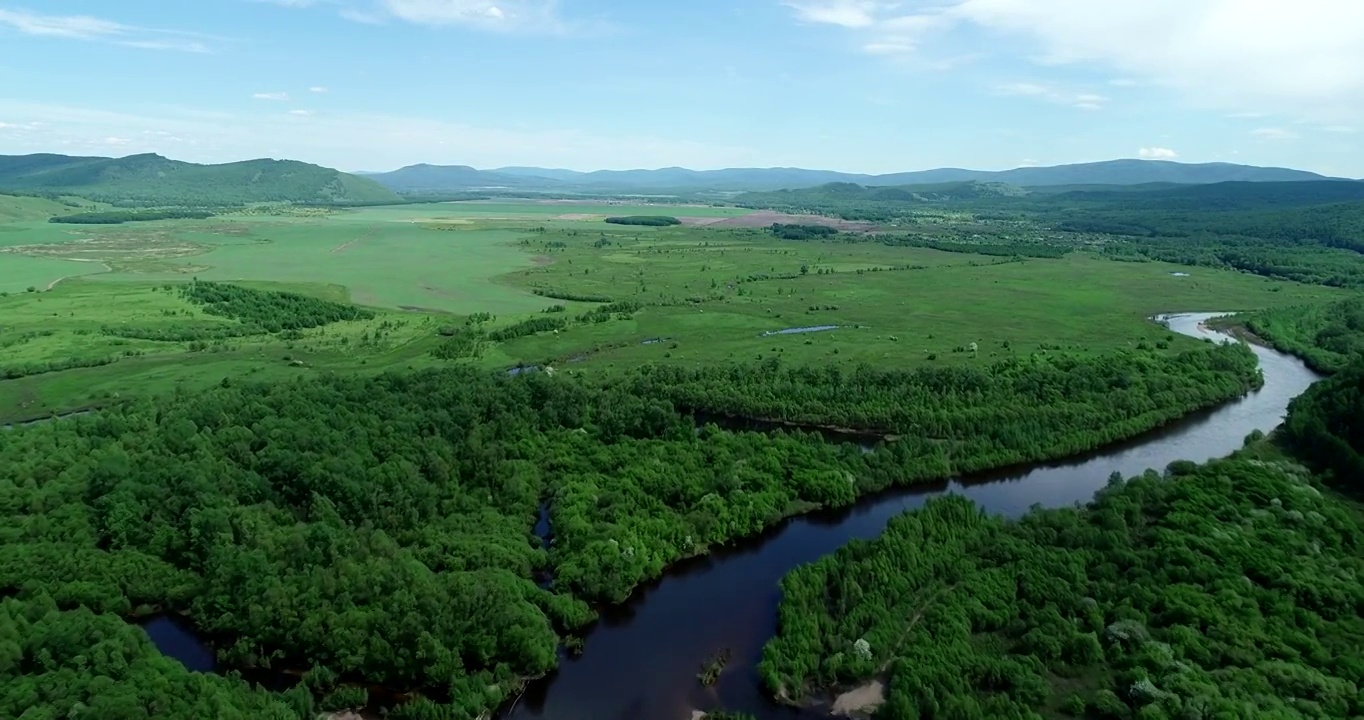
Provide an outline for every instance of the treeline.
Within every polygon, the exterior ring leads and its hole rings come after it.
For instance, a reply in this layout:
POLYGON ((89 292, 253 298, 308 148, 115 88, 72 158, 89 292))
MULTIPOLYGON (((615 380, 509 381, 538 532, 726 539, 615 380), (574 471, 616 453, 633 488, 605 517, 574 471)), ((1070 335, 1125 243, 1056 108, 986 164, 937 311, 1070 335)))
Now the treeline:
POLYGON ((559 317, 537 317, 491 331, 487 335, 488 339, 494 342, 502 342, 543 332, 550 332, 562 330, 568 326, 568 321, 559 317))
POLYGON ((216 341, 263 334, 267 331, 261 326, 236 323, 228 323, 208 321, 178 321, 170 325, 107 325, 101 327, 100 333, 114 337, 164 342, 216 341))
POLYGON ((49 223, 68 224, 87 224, 112 225, 130 222, 141 222, 176 219, 207 219, 215 216, 214 212, 202 210, 174 209, 159 209, 157 210, 124 210, 93 212, 56 216, 49 219, 49 223))
POLYGON ((185 614, 215 645, 227 666, 288 669, 341 683, 363 681, 399 691, 432 690, 431 699, 403 706, 404 716, 473 719, 517 693, 521 680, 553 669, 561 640, 592 619, 586 600, 620 601, 672 563, 766 528, 797 511, 850 505, 860 494, 1032 456, 1054 457, 1139 432, 1153 423, 1241 393, 1255 380, 1240 349, 1207 347, 1167 360, 1130 356, 1009 366, 981 374, 898 375, 862 369, 842 379, 834 369, 807 376, 766 366, 726 368, 717 374, 677 375, 661 367, 606 384, 533 372, 514 377, 462 369, 362 377, 311 377, 279 385, 224 386, 0 434, 0 596, 126 614, 153 608, 185 614), (709 424, 698 432, 689 410, 769 412, 794 388, 798 393, 786 416, 827 424, 857 421, 875 427, 915 418, 905 437, 872 453, 803 432, 731 432, 709 424), (548 504, 554 539, 547 553, 532 531, 542 504, 548 504), (992 424, 1002 426, 984 442, 968 437, 992 424), (542 569, 554 579, 547 590, 535 584, 542 569))
POLYGON ((1232 322, 1242 322, 1253 333, 1279 350, 1300 357, 1312 368, 1323 373, 1338 372, 1354 361, 1364 357, 1364 298, 1350 298, 1339 302, 1313 305, 1262 310, 1237 318, 1232 322))
POLYGON ((1357 685, 1364 672, 1364 587, 1354 579, 1364 572, 1364 521, 1353 508, 1323 495, 1301 467, 1236 458, 1200 466, 1181 462, 1163 477, 1155 472, 1124 482, 1118 477, 1084 509, 1034 510, 1016 522, 986 515, 964 497, 948 496, 891 521, 885 533, 873 542, 856 541, 834 555, 796 570, 783 580, 778 634, 764 649, 761 674, 775 694, 797 700, 880 676, 888 689, 878 717, 1025 718, 1336 717, 1355 717, 1364 711, 1364 698, 1357 685))
POLYGON ((0 602, 0 718, 154 718, 169 720, 200 720, 205 717, 226 720, 304 720, 313 717, 312 697, 306 691, 276 695, 252 688, 239 679, 189 672, 178 662, 164 656, 151 645, 145 633, 114 615, 96 614, 85 608, 62 612, 51 598, 41 593, 29 600, 6 599, 0 602))
POLYGON ((1287 440, 1310 465, 1326 474, 1326 481, 1342 490, 1358 497, 1364 494, 1364 358, 1356 358, 1332 377, 1315 385, 1293 402, 1284 429, 1287 440))
POLYGON ((118 361, 116 356, 105 356, 103 357, 69 358, 61 360, 53 360, 23 363, 0 367, 0 380, 9 380, 81 368, 90 368, 108 365, 118 361))
POLYGON ((1047 259, 1060 259, 1073 250, 1072 246, 1056 244, 1029 242, 1006 243, 998 242, 967 242, 951 241, 904 235, 896 236, 883 235, 877 238, 884 244, 893 246, 920 247, 949 252, 975 254, 1005 257, 1021 257, 1047 259))
POLYGON ((547 288, 533 288, 532 292, 539 296, 568 301, 583 302, 593 302, 608 303, 613 302, 613 298, 604 295, 586 294, 557 289, 547 288))
POLYGON ((683 223, 678 218, 669 216, 622 216, 618 217, 607 217, 604 222, 611 224, 637 226, 662 227, 681 225, 683 223))
POLYGON ((839 229, 832 227, 820 225, 774 223, 768 228, 768 232, 781 239, 800 240, 826 239, 839 234, 839 229))
POLYGON ((785 367, 773 358, 760 364, 689 368, 677 366, 645 367, 634 381, 635 391, 642 396, 665 398, 683 408, 727 415, 809 425, 831 426, 901 436, 896 449, 913 454, 932 477, 1080 453, 1161 426, 1188 413, 1240 395, 1262 383, 1254 354, 1242 344, 1209 345, 1174 355, 1120 353, 1091 359, 1041 355, 1001 362, 985 367, 930 367, 906 371, 855 367, 785 367))
POLYGON ((618 318, 626 319, 643 308, 641 303, 634 301, 623 301, 600 306, 580 315, 578 319, 583 322, 600 323, 618 318))
POLYGON ((290 292, 256 290, 236 285, 196 280, 182 288, 182 293, 187 300, 203 306, 206 313, 235 320, 247 325, 261 328, 266 332, 275 333, 287 330, 299 330, 320 327, 334 322, 374 319, 374 313, 352 305, 337 303, 290 292))

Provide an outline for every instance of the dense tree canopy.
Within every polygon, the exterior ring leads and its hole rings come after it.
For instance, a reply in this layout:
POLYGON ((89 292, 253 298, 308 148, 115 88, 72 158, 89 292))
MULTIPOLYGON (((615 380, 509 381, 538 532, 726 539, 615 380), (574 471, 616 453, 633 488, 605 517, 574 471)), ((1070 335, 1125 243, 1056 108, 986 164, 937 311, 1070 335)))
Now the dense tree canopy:
POLYGON ((1364 675, 1364 588, 1357 579, 1364 569, 1364 525, 1354 509, 1322 495, 1304 469, 1234 458, 1110 485, 1087 509, 1035 510, 1016 523, 985 515, 967 500, 950 496, 892 521, 885 535, 799 569, 784 579, 779 634, 765 649, 762 673, 778 694, 800 698, 813 691, 886 676, 889 694, 877 718, 1030 718, 1039 716, 1122 718, 1241 717, 1352 717, 1364 711, 1360 682, 1364 675))
POLYGON ((459 369, 365 378, 322 377, 278 385, 224 386, 203 394, 176 396, 0 435, 0 595, 126 615, 162 610, 183 612, 214 641, 228 665, 295 669, 429 693, 440 704, 416 703, 403 710, 413 717, 471 718, 509 697, 523 679, 552 669, 560 639, 593 618, 584 600, 618 600, 677 560, 764 529, 789 514, 821 506, 848 506, 860 493, 1031 457, 1056 457, 1126 436, 1202 406, 1240 394, 1258 380, 1244 348, 1207 346, 1169 358, 1143 355, 1001 366, 985 372, 908 375, 865 370, 803 378, 762 365, 701 372, 655 369, 609 385, 536 373, 514 377, 459 369), (711 425, 698 430, 686 410, 752 414, 902 432, 904 437, 871 454, 803 432, 733 432, 711 425), (548 506, 554 539, 547 552, 531 531, 542 506, 548 506), (993 423, 999 426, 985 441, 971 438, 993 423), (554 579, 546 589, 534 581, 543 569, 554 579))
POLYGON ((41 595, 27 600, 7 599, 0 602, 0 717, 39 720, 77 719, 84 720, 303 720, 311 717, 312 698, 304 692, 282 696, 251 689, 238 679, 189 672, 178 662, 165 657, 155 650, 143 632, 114 615, 96 614, 86 609, 61 611, 48 596, 41 595))
MULTIPOLYGON (((1086 509, 1034 510, 1016 522, 988 516, 964 499, 951 496, 894 520, 878 540, 857 543, 788 575, 784 581, 779 634, 765 648, 761 673, 780 698, 796 699, 881 677, 889 687, 877 718, 1018 718, 1353 717, 1364 713, 1364 614, 1364 513, 1319 488, 1322 480, 1355 493, 1364 467, 1364 362, 1357 360, 1292 403, 1284 434, 1289 446, 1326 474, 1320 479, 1287 460, 1263 461, 1248 453, 1199 466, 1186 462, 1124 482, 1117 476, 1086 509)), ((1354 330, 1325 334, 1319 326, 1349 319, 1343 309, 1300 308, 1270 317, 1282 336, 1311 350, 1354 345, 1354 330)))
POLYGON ((682 224, 680 219, 670 216, 663 216, 647 215, 645 216, 629 216, 609 217, 605 219, 605 222, 611 224, 657 227, 664 227, 678 225, 682 224))
POLYGON ((182 291, 186 299, 203 306, 206 313, 236 320, 247 326, 263 328, 267 332, 279 332, 283 330, 299 330, 323 326, 335 322, 374 318, 374 313, 352 305, 332 302, 295 293, 258 290, 237 285, 202 281, 196 281, 185 286, 182 291))
POLYGON ((1342 369, 1352 362, 1364 356, 1364 298, 1351 298, 1334 303, 1263 310, 1235 318, 1259 337, 1281 351, 1300 356, 1312 367, 1320 372, 1331 373, 1342 369))

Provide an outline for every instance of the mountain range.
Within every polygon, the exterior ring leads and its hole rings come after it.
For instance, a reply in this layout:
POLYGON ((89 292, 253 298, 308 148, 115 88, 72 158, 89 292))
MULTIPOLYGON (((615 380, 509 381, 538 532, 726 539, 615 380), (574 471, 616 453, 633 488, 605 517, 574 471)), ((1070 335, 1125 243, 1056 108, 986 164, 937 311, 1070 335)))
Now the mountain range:
POLYGON ((530 167, 506 167, 485 171, 466 166, 413 165, 387 173, 348 173, 299 161, 263 159, 213 165, 192 164, 149 153, 118 158, 39 154, 0 157, 0 193, 52 196, 70 195, 121 205, 206 206, 266 202, 376 204, 402 201, 400 193, 417 195, 480 191, 542 192, 572 194, 731 194, 817 188, 833 185, 902 190, 917 198, 983 194, 991 196, 1031 191, 1142 189, 1158 186, 1189 186, 1230 182, 1281 183, 1332 180, 1316 173, 1289 169, 1216 163, 1188 164, 1166 161, 1128 160, 995 171, 981 171, 953 168, 875 175, 794 168, 739 168, 699 171, 682 168, 588 172, 530 167))
POLYGON ((590 172, 530 167, 504 167, 485 171, 467 166, 412 165, 392 172, 363 174, 396 192, 440 192, 501 189, 575 192, 753 191, 806 188, 833 183, 849 183, 867 186, 897 186, 976 181, 1030 187, 1104 185, 1134 185, 1154 183, 1205 184, 1234 181, 1265 182, 1310 181, 1332 179, 1309 171, 1219 163, 1193 164, 1151 160, 1116 160, 1100 162, 1044 167, 1025 167, 998 172, 950 168, 876 175, 795 168, 738 168, 700 171, 675 167, 652 170, 605 170, 590 172))
POLYGON ((216 165, 201 165, 168 159, 152 153, 116 158, 37 154, 20 156, 0 156, 0 191, 55 195, 67 194, 115 204, 215 205, 266 202, 372 203, 401 200, 393 191, 370 179, 299 161, 262 159, 216 165))

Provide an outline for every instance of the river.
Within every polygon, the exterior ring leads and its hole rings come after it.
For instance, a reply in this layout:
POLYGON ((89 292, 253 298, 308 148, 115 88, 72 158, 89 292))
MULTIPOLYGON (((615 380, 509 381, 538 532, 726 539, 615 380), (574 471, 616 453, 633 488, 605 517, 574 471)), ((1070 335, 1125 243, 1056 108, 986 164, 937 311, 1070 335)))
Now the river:
MULTIPOLYGON (((1246 436, 1257 429, 1267 433, 1281 423, 1289 402, 1320 377, 1295 358, 1254 345, 1266 381, 1262 389, 1236 401, 1084 458, 875 495, 846 511, 798 517, 759 538, 676 567, 654 585, 637 592, 626 604, 608 610, 587 637, 581 657, 564 659, 555 674, 532 685, 505 718, 519 720, 688 720, 694 710, 726 709, 750 713, 762 720, 828 716, 781 707, 767 699, 756 670, 763 644, 775 634, 780 579, 795 567, 832 553, 852 539, 876 537, 893 516, 922 505, 928 499, 948 492, 965 495, 991 512, 1017 517, 1034 504, 1051 507, 1087 502, 1115 471, 1130 476, 1183 459, 1201 462, 1226 455, 1241 447, 1246 436), (726 646, 734 655, 717 685, 704 689, 695 678, 702 664, 726 646)), ((1172 331, 1224 341, 1227 336, 1200 328, 1204 321, 1219 314, 1186 314, 1167 318, 1172 331)))
MULTIPOLYGON (((1034 504, 1051 507, 1087 502, 1114 471, 1130 476, 1183 459, 1201 462, 1230 454, 1254 429, 1269 432, 1281 423, 1289 402, 1320 378, 1296 358, 1253 345, 1265 378, 1263 388, 1236 401, 1086 457, 878 494, 847 510, 793 518, 759 537, 674 567, 661 580, 637 591, 627 603, 607 609, 587 636, 581 657, 563 657, 558 671, 532 685, 502 718, 506 720, 689 720, 694 710, 728 709, 750 713, 763 720, 826 716, 776 705, 768 698, 755 671, 763 644, 775 634, 780 579, 793 568, 832 553, 852 539, 876 537, 891 518, 946 492, 965 495, 991 512, 1017 517, 1034 504), (695 678, 702 664, 726 647, 733 656, 716 686, 704 689, 695 678)), ((182 624, 159 623, 147 629, 159 648, 195 669, 212 669, 212 663, 182 624)), ((1204 329, 1201 323, 1218 314, 1185 314, 1167 318, 1171 330, 1195 337, 1227 341, 1227 336, 1204 329)), ((552 534, 543 511, 535 533, 546 540, 552 534)))

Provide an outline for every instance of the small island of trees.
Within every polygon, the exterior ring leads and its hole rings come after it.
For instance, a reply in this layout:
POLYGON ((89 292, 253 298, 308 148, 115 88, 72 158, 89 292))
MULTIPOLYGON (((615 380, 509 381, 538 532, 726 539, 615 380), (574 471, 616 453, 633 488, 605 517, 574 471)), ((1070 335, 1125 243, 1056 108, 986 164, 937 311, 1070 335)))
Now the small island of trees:
POLYGON ((620 217, 606 217, 605 222, 610 224, 640 226, 659 227, 663 227, 680 225, 683 223, 678 218, 669 216, 618 216, 620 217))

